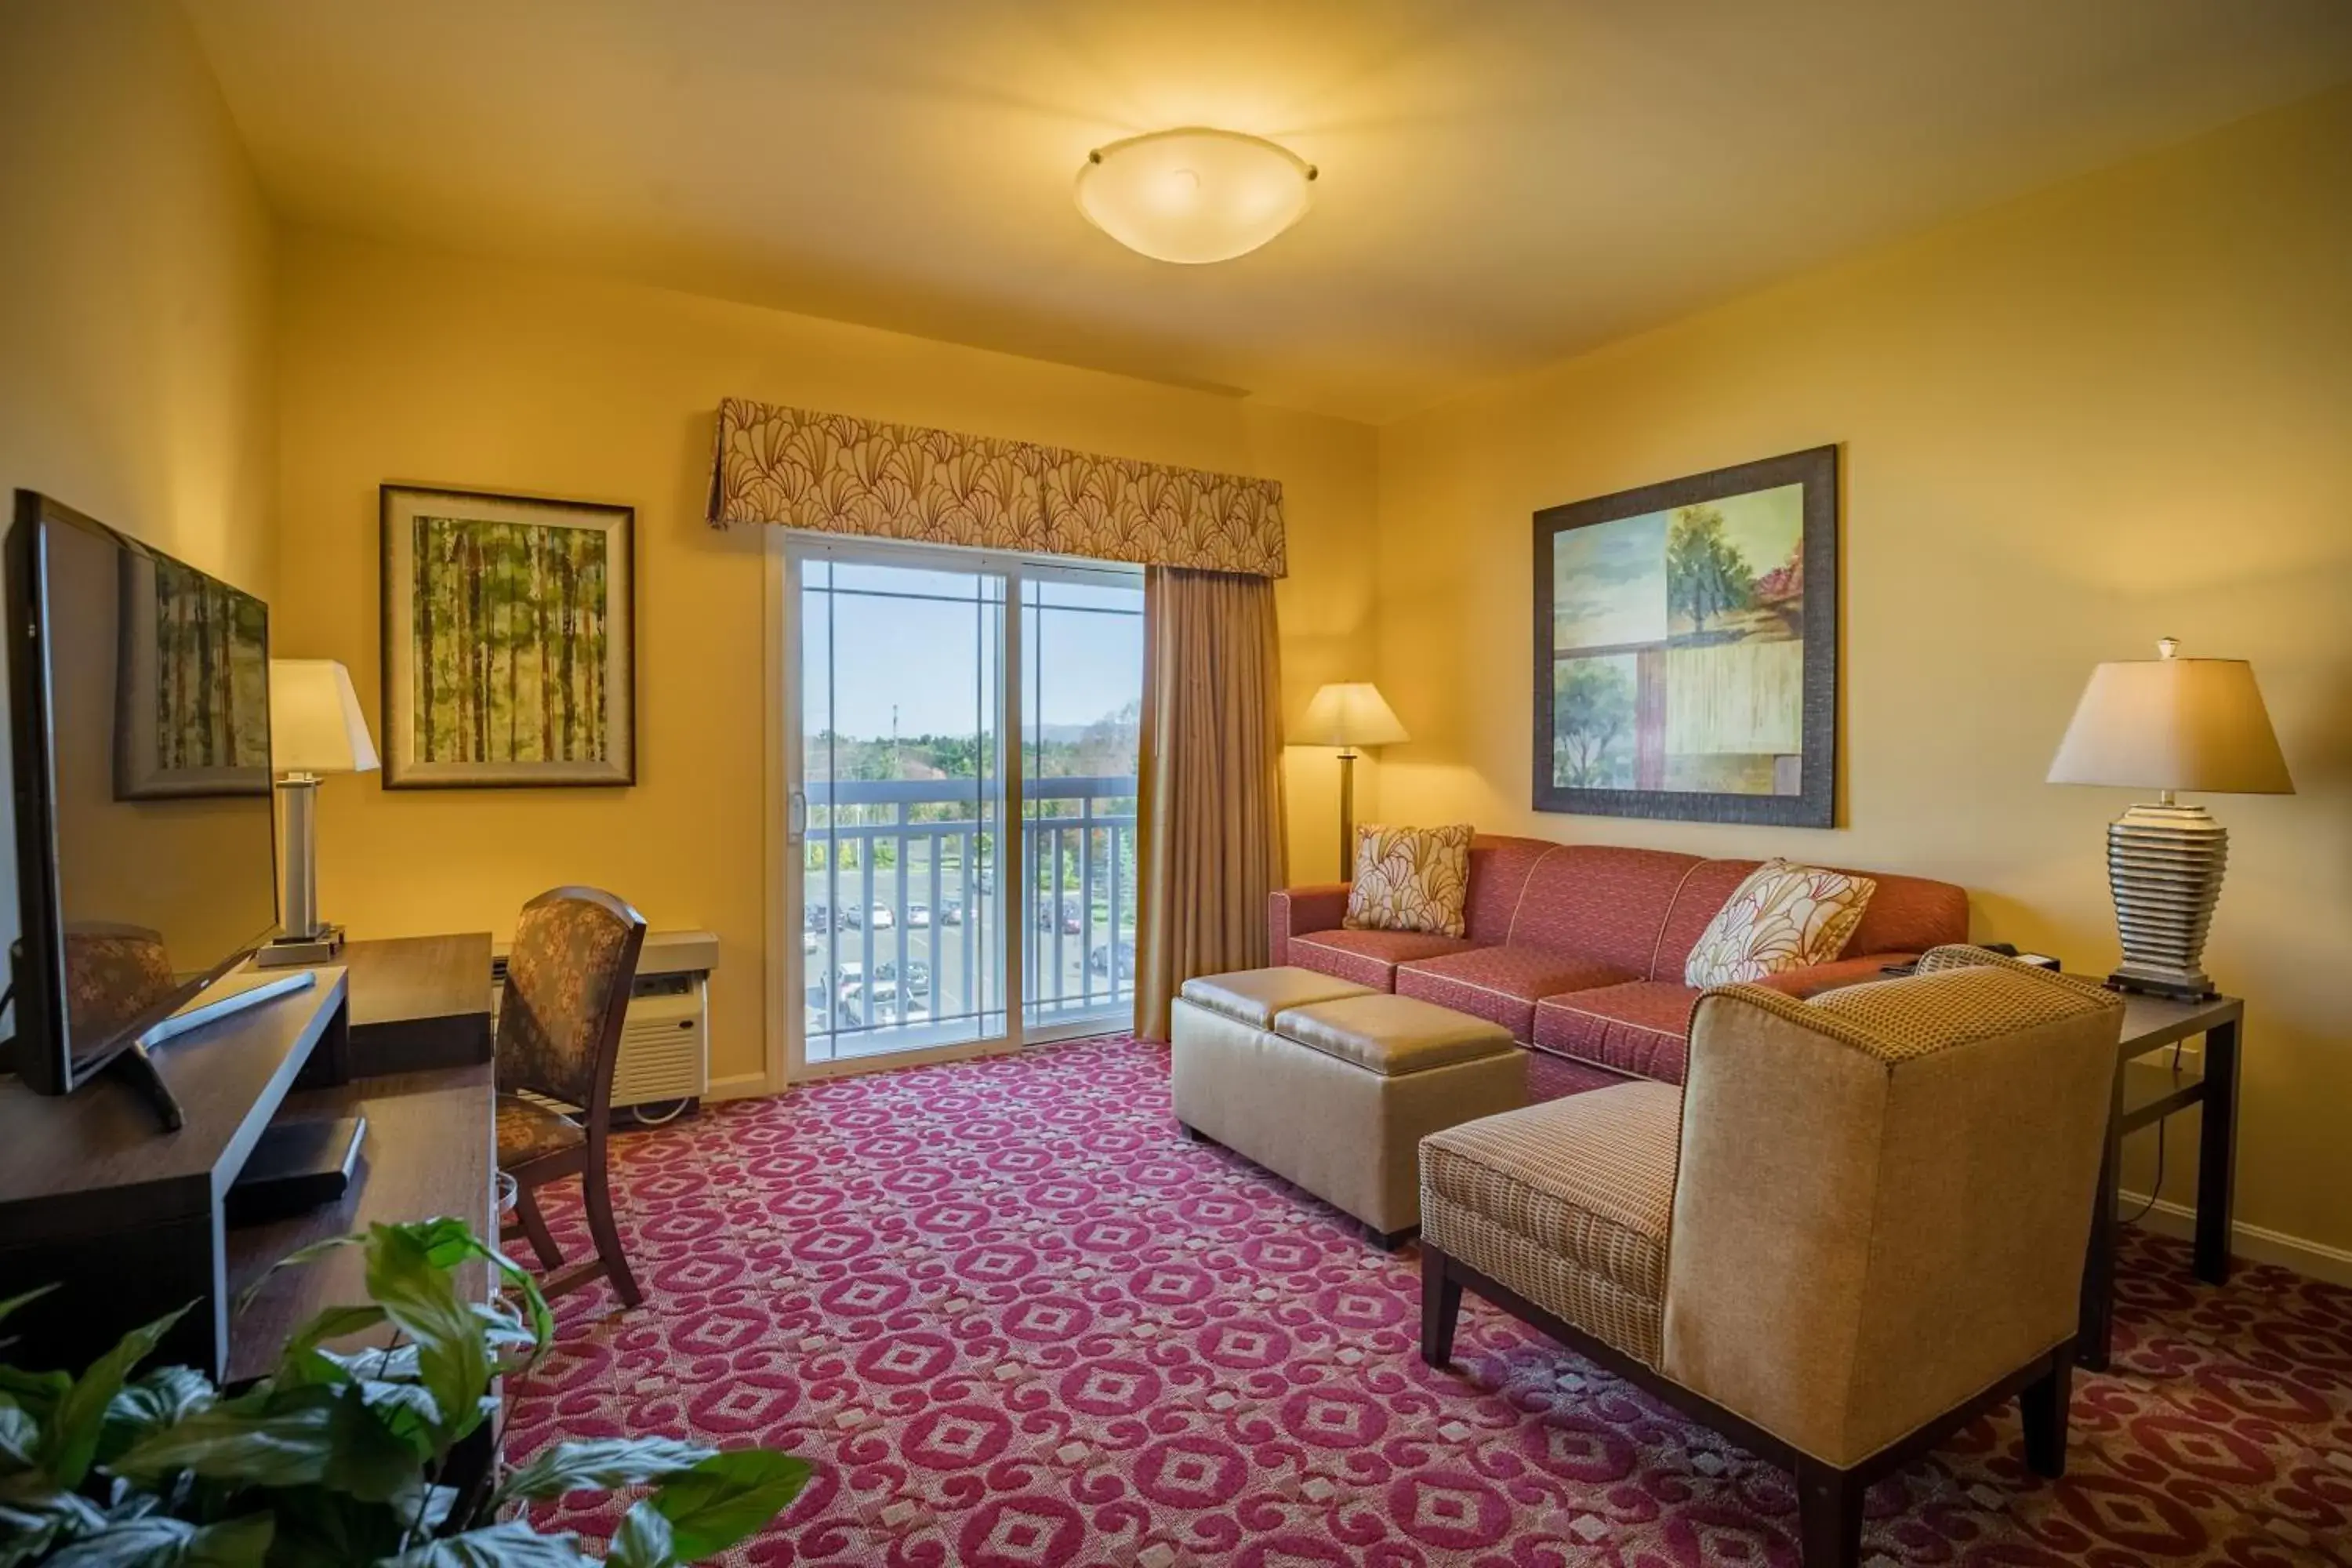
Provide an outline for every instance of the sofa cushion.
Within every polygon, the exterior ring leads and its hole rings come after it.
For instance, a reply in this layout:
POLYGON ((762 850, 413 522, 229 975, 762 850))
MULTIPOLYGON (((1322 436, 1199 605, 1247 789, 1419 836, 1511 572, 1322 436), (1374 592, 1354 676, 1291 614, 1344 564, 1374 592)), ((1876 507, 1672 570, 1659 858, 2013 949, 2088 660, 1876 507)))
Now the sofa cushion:
POLYGON ((1531 871, 1541 860, 1560 847, 1549 840, 1504 836, 1483 836, 1474 838, 1470 849, 1469 895, 1465 910, 1468 938, 1480 945, 1498 945, 1508 940, 1511 923, 1519 910, 1531 871))
POLYGON ((1369 825, 1358 826, 1350 895, 1342 924, 1348 929, 1419 931, 1458 938, 1465 935, 1472 828, 1468 823, 1428 828, 1369 825))
POLYGON ((1367 988, 1339 978, 1297 966, 1280 966, 1191 978, 1183 983, 1180 995, 1187 1002, 1259 1029, 1269 1029, 1276 1016, 1287 1008, 1366 994, 1367 988))
POLYGON ((1291 963, 1381 991, 1393 991, 1397 966, 1402 963, 1466 952, 1479 945, 1470 940, 1419 932, 1333 930, 1290 937, 1286 950, 1291 963))
POLYGON ((1637 982, 1542 998, 1536 1008, 1533 1040, 1539 1048, 1618 1070, 1679 1085, 1685 1078, 1690 1022, 1700 991, 1672 982, 1637 982))
POLYGON ((1616 978, 1639 979, 1650 974, 1666 915, 1685 876, 1701 862, 1695 857, 1667 852, 1601 846, 1559 846, 1533 869, 1510 929, 1507 943, 1581 954, 1619 972, 1616 978))
POLYGON ((1489 1021, 1407 997, 1376 993, 1287 1009, 1275 1018, 1274 1031, 1300 1044, 1383 1077, 1397 1077, 1517 1051, 1507 1032, 1489 1021))
POLYGON ((1766 976, 1837 959, 1876 889, 1875 880, 1774 858, 1748 875, 1709 922, 1687 957, 1684 981, 1698 987, 1757 982, 1766 976))
POLYGON ((1531 1041, 1537 1000, 1554 994, 1616 984, 1634 977, 1633 973, 1603 962, 1575 953, 1527 946, 1502 946, 1402 963, 1396 973, 1395 992, 1499 1023, 1518 1041, 1531 1041))
POLYGON ((1421 1144, 1423 1239, 1434 1247, 1649 1366, 1659 1363, 1668 1243, 1679 1141, 1681 1095, 1669 1085, 1633 1081, 1483 1119, 1432 1134, 1421 1144))

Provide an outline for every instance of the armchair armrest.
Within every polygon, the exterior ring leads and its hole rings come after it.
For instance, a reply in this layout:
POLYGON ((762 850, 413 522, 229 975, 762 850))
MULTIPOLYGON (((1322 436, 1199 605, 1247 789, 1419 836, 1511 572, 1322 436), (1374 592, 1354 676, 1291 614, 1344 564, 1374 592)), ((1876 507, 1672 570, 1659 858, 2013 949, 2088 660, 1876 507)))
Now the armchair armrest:
POLYGON ((1891 978, 1881 973, 1885 966, 1911 963, 1921 955, 1914 952, 1886 952, 1843 958, 1822 963, 1808 965, 1765 977, 1755 984, 1801 1000, 1841 986, 1891 978))
POLYGON ((1351 883, 1307 885, 1275 891, 1269 895, 1269 963, 1277 966, 1287 964, 1287 942, 1290 937, 1339 927, 1344 920, 1351 883))

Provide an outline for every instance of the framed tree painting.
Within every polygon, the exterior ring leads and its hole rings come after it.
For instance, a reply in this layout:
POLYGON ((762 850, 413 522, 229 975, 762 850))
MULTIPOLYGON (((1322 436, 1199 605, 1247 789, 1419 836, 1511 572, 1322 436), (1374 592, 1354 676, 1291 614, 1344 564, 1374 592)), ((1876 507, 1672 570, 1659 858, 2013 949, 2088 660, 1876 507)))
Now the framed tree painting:
POLYGON ((634 784, 635 781, 633 508, 388 484, 381 489, 384 784, 395 788, 634 784))
POLYGON ((1823 447, 1546 510, 1535 514, 1534 807, 1546 811, 1822 827, 1833 826, 1837 684, 1837 447, 1823 447))

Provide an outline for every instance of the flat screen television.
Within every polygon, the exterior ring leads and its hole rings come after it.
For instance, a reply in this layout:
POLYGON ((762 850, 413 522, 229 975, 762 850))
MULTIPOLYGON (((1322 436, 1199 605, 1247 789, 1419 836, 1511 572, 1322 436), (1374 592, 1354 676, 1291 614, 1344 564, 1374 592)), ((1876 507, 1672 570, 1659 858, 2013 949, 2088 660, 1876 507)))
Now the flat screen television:
POLYGON ((34 492, 19 490, 6 547, 7 630, 21 936, 12 957, 17 1028, 11 1063, 33 1089, 68 1093, 179 1010, 275 931, 277 868, 269 762, 268 615, 263 601, 34 492))

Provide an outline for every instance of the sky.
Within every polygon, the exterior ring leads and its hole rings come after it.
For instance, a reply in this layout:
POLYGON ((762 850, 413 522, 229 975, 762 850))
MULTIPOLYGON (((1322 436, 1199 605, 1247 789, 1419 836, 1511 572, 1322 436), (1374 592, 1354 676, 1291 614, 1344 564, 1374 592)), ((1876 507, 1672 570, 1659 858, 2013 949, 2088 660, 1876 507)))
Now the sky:
MULTIPOLYGON (((983 726, 982 686, 992 704, 996 605, 975 603, 975 579, 971 575, 872 567, 834 567, 835 592, 822 589, 823 570, 813 563, 804 576, 802 620, 807 729, 812 733, 830 727, 853 739, 888 738, 895 703, 899 734, 969 733, 983 726), (888 586, 928 595, 958 595, 961 603, 853 591, 888 586), (828 636, 833 712, 825 711, 828 636)), ((1026 617, 1028 725, 1073 726, 1091 723, 1138 700, 1143 655, 1140 587, 1099 589, 1045 584, 1046 605, 1026 617)))

